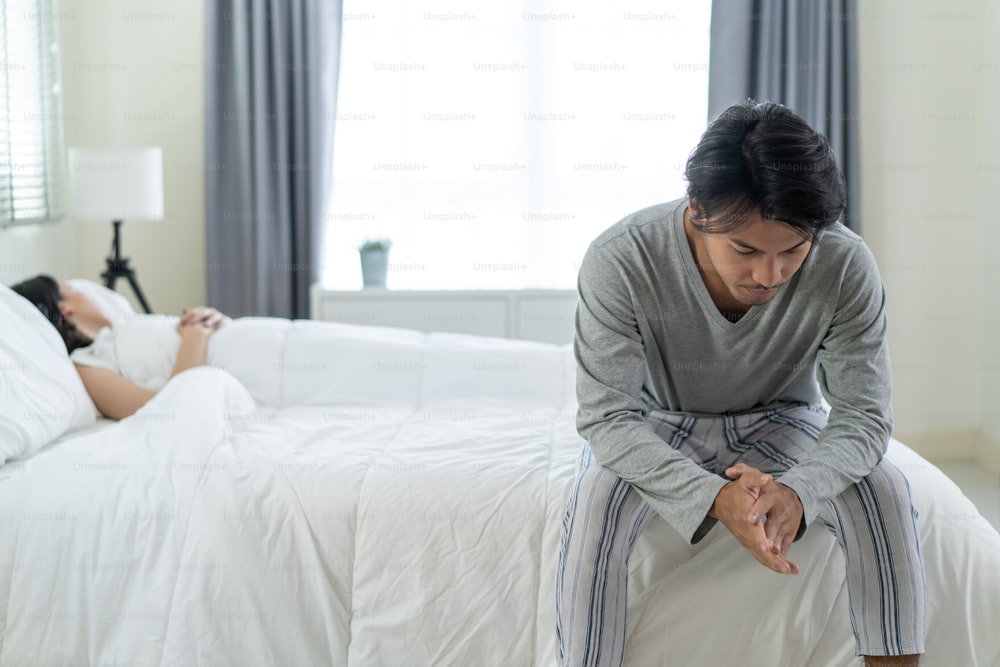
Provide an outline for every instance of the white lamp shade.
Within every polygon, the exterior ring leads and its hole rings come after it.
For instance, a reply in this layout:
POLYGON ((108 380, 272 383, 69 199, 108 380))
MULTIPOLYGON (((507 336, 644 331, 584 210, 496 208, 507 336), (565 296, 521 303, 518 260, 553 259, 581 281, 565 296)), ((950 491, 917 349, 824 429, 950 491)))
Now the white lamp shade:
POLYGON ((164 215, 162 151, 159 147, 111 148, 70 147, 69 154, 70 211, 75 218, 89 220, 161 220, 164 215))

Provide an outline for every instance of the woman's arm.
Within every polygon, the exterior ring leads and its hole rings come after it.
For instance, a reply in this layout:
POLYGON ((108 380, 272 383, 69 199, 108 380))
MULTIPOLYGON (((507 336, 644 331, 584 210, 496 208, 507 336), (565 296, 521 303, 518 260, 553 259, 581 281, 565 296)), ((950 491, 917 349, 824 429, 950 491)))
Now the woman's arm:
MULTIPOLYGON (((156 393, 136 384, 110 370, 75 364, 77 370, 85 387, 101 414, 108 418, 120 420, 133 414, 147 403, 156 393)), ((229 318, 202 315, 202 317, 192 316, 183 321, 178 325, 181 341, 176 360, 170 375, 172 377, 190 368, 205 365, 208 337, 229 318)))
POLYGON ((181 336, 181 341, 173 368, 169 377, 171 378, 187 369, 206 364, 208 339, 216 328, 202 321, 194 321, 187 323, 182 322, 177 326, 181 336))
POLYGON ((230 321, 229 317, 210 307, 197 307, 184 310, 178 325, 177 329, 181 336, 181 342, 176 360, 170 376, 171 378, 183 371, 190 368, 206 364, 208 338, 219 328, 230 321))
POLYGON ((86 390, 103 416, 113 419, 122 419, 133 414, 153 397, 156 393, 137 385, 108 369, 74 364, 86 390))

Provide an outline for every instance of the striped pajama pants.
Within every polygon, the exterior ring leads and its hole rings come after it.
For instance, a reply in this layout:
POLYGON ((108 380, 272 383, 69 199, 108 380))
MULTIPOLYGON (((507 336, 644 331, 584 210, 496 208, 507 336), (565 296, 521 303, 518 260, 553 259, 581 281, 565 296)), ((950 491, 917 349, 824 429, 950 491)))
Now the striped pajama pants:
MULTIPOLYGON (((576 479, 565 509, 557 575, 557 639, 560 664, 568 666, 623 665, 625 652, 628 561, 633 544, 655 513, 633 486, 594 461, 588 444, 580 454, 576 479)), ((835 536, 845 555, 851 621, 859 655, 900 655, 924 653, 924 579, 922 558, 908 482, 898 468, 884 458, 865 478, 825 505, 818 518, 835 536)), ((729 467, 740 461, 778 478, 815 446, 827 415, 821 407, 789 403, 773 409, 715 417, 673 415, 655 429, 662 438, 708 471, 720 475, 729 467)))

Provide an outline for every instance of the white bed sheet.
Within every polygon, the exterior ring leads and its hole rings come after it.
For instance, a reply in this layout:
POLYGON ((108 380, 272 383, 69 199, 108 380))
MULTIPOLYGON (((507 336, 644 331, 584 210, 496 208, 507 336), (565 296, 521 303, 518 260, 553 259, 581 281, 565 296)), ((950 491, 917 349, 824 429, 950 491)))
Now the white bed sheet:
MULTIPOLYGON (((580 445, 572 420, 573 410, 534 409, 530 404, 492 400, 442 401, 416 410, 406 403, 262 410, 227 373, 208 369, 180 375, 135 418, 116 424, 103 423, 50 447, 0 480, 0 666, 123 663, 134 665, 554 665, 554 579, 561 516, 580 445)), ((631 569, 629 664, 710 665, 776 664, 827 667, 857 664, 847 611, 842 558, 829 534, 813 528, 791 551, 804 572, 793 579, 767 572, 719 528, 693 548, 661 522, 654 522, 638 542, 631 569)), ((928 652, 923 665, 989 667, 1000 664, 1000 538, 944 474, 895 441, 889 454, 910 476, 921 518, 928 583, 928 652)))

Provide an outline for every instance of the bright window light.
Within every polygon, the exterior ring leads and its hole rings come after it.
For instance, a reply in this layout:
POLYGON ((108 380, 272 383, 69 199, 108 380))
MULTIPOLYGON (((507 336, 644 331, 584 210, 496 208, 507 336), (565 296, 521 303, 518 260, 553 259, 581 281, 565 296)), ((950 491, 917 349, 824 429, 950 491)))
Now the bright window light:
POLYGON ((56 21, 66 13, 56 13, 54 0, 3 0, 0 4, 0 228, 12 224, 41 222, 57 219, 62 215, 64 165, 58 37, 56 21))
POLYGON ((574 287, 580 260, 590 241, 605 228, 638 208, 684 195, 683 163, 706 127, 710 2, 473 2, 416 3, 403 0, 346 1, 344 15, 331 199, 327 213, 324 286, 334 289, 356 289, 362 285, 357 246, 367 238, 388 237, 392 242, 387 286, 392 289, 501 289, 574 287))

